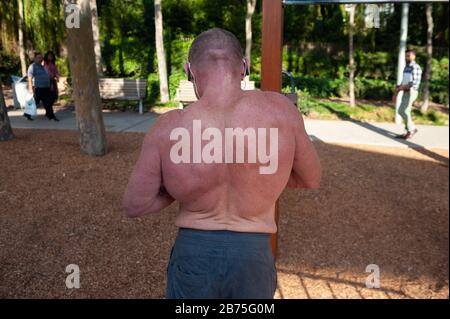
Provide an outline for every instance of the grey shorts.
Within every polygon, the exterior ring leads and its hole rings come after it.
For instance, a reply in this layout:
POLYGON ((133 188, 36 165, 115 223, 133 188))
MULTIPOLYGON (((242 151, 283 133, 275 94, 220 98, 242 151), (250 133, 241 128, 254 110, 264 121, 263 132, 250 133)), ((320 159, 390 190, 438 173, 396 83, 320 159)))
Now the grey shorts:
POLYGON ((273 299, 277 283, 276 271, 270 243, 270 234, 256 233, 246 233, 227 231, 207 231, 181 228, 174 244, 167 269, 167 284, 166 297, 172 299, 273 299))

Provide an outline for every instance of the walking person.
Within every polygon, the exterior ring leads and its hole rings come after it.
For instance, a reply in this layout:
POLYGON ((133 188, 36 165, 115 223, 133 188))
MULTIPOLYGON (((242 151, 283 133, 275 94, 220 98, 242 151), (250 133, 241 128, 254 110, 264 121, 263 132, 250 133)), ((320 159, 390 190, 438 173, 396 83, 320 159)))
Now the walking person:
MULTIPOLYGON (((50 120, 60 121, 56 117, 53 110, 52 103, 52 98, 50 88, 50 78, 48 74, 43 65, 43 57, 41 53, 35 53, 34 62, 29 66, 27 74, 28 76, 28 90, 30 94, 33 94, 35 100, 36 106, 42 101, 43 104, 46 111, 46 117, 50 120)), ((31 115, 25 113, 24 115, 28 120, 32 120, 31 115)))
POLYGON ((50 85, 51 101, 52 107, 57 100, 59 95, 58 89, 59 73, 58 69, 56 65, 56 57, 53 51, 49 51, 45 54, 44 59, 44 67, 48 74, 50 78, 50 85))
POLYGON ((397 86, 393 99, 396 103, 397 96, 400 91, 403 91, 403 95, 401 101, 398 111, 399 114, 405 123, 406 133, 397 136, 397 138, 408 139, 412 138, 418 131, 413 121, 411 112, 414 101, 417 99, 422 73, 421 67, 415 62, 416 56, 416 52, 411 49, 407 49, 405 57, 406 61, 406 65, 403 72, 403 78, 401 84, 397 86))

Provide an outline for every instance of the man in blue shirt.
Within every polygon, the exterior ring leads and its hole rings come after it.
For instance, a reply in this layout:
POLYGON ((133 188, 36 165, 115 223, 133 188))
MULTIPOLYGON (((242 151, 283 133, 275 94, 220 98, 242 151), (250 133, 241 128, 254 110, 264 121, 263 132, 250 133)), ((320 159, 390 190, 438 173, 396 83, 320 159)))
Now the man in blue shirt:
MULTIPOLYGON (((45 69, 42 64, 43 60, 43 56, 39 53, 35 53, 35 58, 33 63, 29 66, 27 74, 28 76, 28 87, 29 93, 34 95, 34 98, 37 106, 42 100, 42 102, 46 111, 46 117, 50 120, 60 121, 56 117, 53 110, 50 87, 50 77, 45 69)), ((31 116, 25 112, 24 116, 29 120, 32 120, 31 116)))
POLYGON ((406 133, 398 136, 398 138, 409 139, 413 137, 418 131, 413 122, 411 114, 411 110, 414 102, 417 98, 422 74, 422 68, 415 62, 416 54, 414 50, 408 49, 405 57, 406 61, 406 65, 403 72, 403 79, 401 84, 397 86, 393 99, 395 103, 399 91, 403 91, 402 99, 398 111, 399 114, 405 122, 406 133))

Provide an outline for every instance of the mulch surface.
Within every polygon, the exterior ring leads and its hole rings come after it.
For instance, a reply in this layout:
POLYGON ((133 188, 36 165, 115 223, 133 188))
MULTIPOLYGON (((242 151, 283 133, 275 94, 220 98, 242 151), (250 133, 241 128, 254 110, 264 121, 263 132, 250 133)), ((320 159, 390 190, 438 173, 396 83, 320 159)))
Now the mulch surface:
MULTIPOLYGON (((27 130, 15 129, 16 139, 0 145, 0 298, 164 298, 167 261, 176 233, 173 223, 177 207, 175 203, 159 214, 137 219, 127 219, 121 209, 121 200, 131 170, 137 158, 144 135, 139 133, 108 133, 109 153, 103 157, 90 157, 79 153, 78 133, 69 131, 27 130), (77 264, 80 269, 80 289, 68 289, 65 284, 68 264, 77 264)), ((277 262, 278 276, 277 298, 448 298, 449 208, 448 151, 438 150, 421 151, 408 149, 339 145, 316 143, 323 167, 323 182, 320 190, 285 190, 280 201, 279 249, 277 262), (366 279, 371 273, 365 271, 368 264, 376 264, 380 271, 380 289, 366 288, 366 279)))

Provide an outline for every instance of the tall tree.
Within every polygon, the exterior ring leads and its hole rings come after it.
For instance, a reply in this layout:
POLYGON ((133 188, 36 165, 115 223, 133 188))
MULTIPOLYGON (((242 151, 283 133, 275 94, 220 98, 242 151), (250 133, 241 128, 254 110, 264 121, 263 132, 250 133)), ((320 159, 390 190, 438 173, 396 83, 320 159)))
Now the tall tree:
POLYGON ((252 18, 255 10, 256 4, 256 0, 247 0, 247 11, 245 23, 246 41, 245 56, 249 63, 251 63, 251 58, 252 36, 252 18))
POLYGON ((163 24, 162 7, 161 0, 154 0, 155 14, 155 32, 156 46, 158 67, 159 79, 160 90, 161 102, 165 103, 169 101, 169 95, 167 75, 167 68, 165 54, 163 36, 163 24))
POLYGON ((352 4, 350 6, 349 30, 349 90, 350 106, 353 107, 355 106, 355 92, 354 77, 355 73, 354 52, 354 35, 354 23, 355 17, 356 5, 352 4))
POLYGON ((95 0, 90 0, 90 4, 92 20, 92 27, 94 43, 95 58, 96 64, 96 68, 98 75, 102 75, 101 51, 101 50, 99 38, 99 25, 98 18, 97 1, 95 0))
POLYGON ((433 31, 434 25, 432 13, 432 3, 426 3, 425 6, 426 10, 427 28, 427 43, 426 47, 427 55, 426 66, 424 76, 424 86, 423 99, 423 103, 421 107, 421 112, 423 113, 427 112, 429 105, 429 95, 430 97, 429 84, 431 75, 433 46, 432 42, 433 38, 433 31))
MULTIPOLYGON (((80 133, 80 141, 81 151, 89 155, 100 156, 106 154, 107 150, 105 131, 102 114, 101 103, 96 67, 92 27, 91 10, 89 4, 90 0, 77 0, 77 10, 73 12, 66 12, 66 25, 72 14, 74 19, 79 18, 79 27, 75 26, 71 27, 67 26, 67 33, 68 55, 72 80, 72 95, 75 103, 77 123, 80 133)), ((65 0, 65 6, 70 5, 69 0, 65 0)))
MULTIPOLYGON (((397 75, 397 85, 401 84, 403 77, 403 71, 406 63, 405 60, 405 52, 407 44, 408 35, 409 15, 409 3, 403 3, 401 7, 401 14, 400 35, 399 52, 398 56, 397 75)), ((396 111, 395 120, 396 124, 402 124, 402 119, 398 112, 401 102, 403 94, 403 91, 400 91, 397 96, 396 103, 396 111)))
POLYGON ((0 141, 5 141, 10 140, 15 137, 14 136, 12 130, 7 112, 6 105, 3 93, 3 91, 1 83, 0 84, 0 141))
POLYGON ((18 4, 19 19, 18 22, 18 31, 19 51, 19 55, 21 67, 22 76, 26 75, 27 71, 26 61, 25 54, 24 35, 23 31, 24 27, 24 9, 23 0, 17 0, 18 4))

